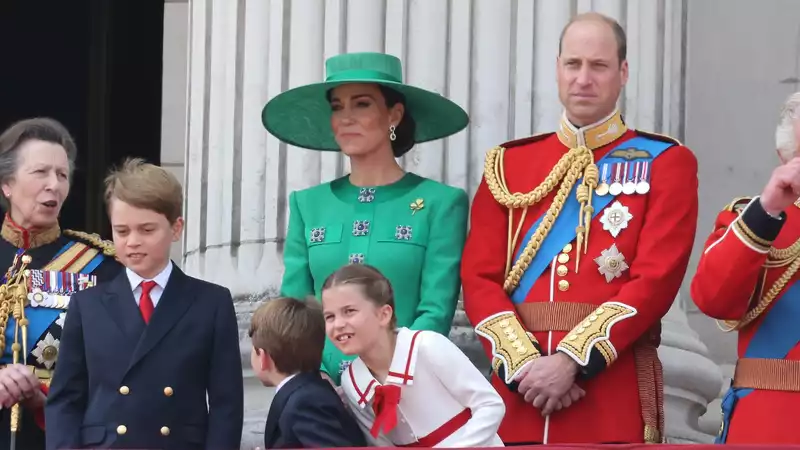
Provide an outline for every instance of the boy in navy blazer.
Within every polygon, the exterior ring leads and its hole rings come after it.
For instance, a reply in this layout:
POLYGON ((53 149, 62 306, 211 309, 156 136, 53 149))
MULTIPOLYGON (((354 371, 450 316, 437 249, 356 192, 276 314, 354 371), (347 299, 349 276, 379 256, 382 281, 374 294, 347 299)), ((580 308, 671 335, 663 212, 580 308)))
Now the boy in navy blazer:
POLYGON ((276 391, 271 404, 265 428, 265 448, 276 448, 365 447, 367 443, 364 434, 330 383, 322 378, 319 371, 325 339, 325 323, 319 303, 315 300, 304 301, 283 297, 266 302, 254 313, 249 334, 252 340, 251 364, 255 373, 265 386, 276 386, 276 391))
POLYGON ((240 448, 243 417, 243 384, 237 322, 230 292, 226 288, 187 276, 169 260, 170 245, 180 237, 183 226, 181 215, 183 198, 181 185, 170 172, 134 158, 107 176, 105 198, 113 231, 116 254, 127 269, 112 281, 74 295, 69 304, 60 344, 59 363, 54 374, 45 411, 47 449, 109 448, 181 450, 233 450, 240 448))

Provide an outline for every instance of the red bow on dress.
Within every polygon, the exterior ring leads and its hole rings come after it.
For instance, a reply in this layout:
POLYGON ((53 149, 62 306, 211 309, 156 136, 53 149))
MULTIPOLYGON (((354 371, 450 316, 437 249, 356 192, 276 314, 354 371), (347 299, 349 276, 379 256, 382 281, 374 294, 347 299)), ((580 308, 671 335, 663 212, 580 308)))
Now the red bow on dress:
POLYGON ((372 406, 375 415, 375 420, 371 430, 372 437, 377 437, 381 429, 386 433, 390 432, 397 425, 397 409, 401 396, 401 387, 394 385, 384 385, 376 387, 372 406))

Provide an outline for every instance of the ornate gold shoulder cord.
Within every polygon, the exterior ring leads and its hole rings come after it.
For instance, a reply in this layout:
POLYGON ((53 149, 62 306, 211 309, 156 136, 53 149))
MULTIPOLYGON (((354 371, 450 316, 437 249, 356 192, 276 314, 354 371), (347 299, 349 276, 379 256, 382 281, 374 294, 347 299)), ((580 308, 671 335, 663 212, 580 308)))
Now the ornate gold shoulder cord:
POLYGON ((497 202, 509 209, 509 217, 508 240, 504 288, 506 292, 511 292, 517 287, 523 274, 540 248, 562 209, 568 195, 582 174, 584 178, 582 184, 578 186, 576 196, 581 206, 577 228, 576 272, 580 259, 581 243, 585 254, 588 248, 588 235, 593 209, 591 205, 592 193, 598 182, 598 170, 591 150, 584 146, 573 148, 561 158, 542 183, 529 193, 510 193, 505 180, 503 162, 505 149, 500 146, 491 149, 487 154, 484 170, 484 177, 488 188, 497 202), (539 202, 560 184, 559 188, 553 201, 518 260, 510 267, 517 241, 529 207, 539 202), (523 209, 522 216, 518 224, 516 232, 512 233, 514 209, 523 209))

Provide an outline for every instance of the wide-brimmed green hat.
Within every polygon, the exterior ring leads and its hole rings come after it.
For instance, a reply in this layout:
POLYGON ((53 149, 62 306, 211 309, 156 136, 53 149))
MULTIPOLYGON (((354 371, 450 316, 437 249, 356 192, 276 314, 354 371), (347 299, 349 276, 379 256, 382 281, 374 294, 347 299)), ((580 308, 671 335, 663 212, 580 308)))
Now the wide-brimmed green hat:
POLYGON ((326 81, 290 89, 276 96, 267 103, 262 111, 262 122, 267 130, 282 141, 298 147, 318 150, 339 151, 330 123, 331 108, 327 98, 327 91, 339 85, 351 83, 376 83, 401 93, 405 98, 405 110, 415 121, 415 141, 419 143, 447 137, 464 129, 469 123, 468 115, 461 107, 439 94, 405 84, 402 80, 402 66, 399 59, 391 55, 380 53, 350 53, 331 57, 326 62, 326 81))

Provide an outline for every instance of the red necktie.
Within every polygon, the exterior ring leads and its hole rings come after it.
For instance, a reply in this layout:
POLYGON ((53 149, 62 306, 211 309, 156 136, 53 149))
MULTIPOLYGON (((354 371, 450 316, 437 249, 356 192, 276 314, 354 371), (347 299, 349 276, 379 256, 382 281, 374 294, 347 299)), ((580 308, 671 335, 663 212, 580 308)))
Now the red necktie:
POLYGON ((372 427, 370 431, 373 437, 377 437, 382 428, 385 435, 389 432, 397 425, 397 409, 401 396, 401 387, 394 385, 384 385, 376 387, 372 405, 375 415, 375 419, 372 427))
POLYGON ((154 306, 150 294, 151 290, 158 284, 154 281, 144 281, 140 284, 142 291, 139 303, 139 307, 145 323, 149 323, 149 321, 154 309, 154 306))

